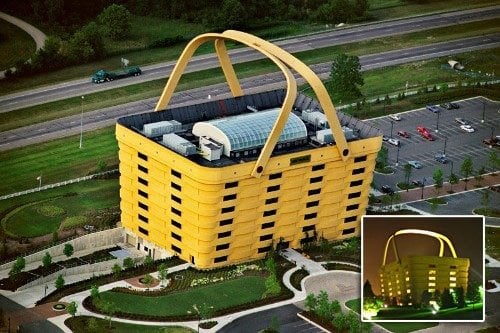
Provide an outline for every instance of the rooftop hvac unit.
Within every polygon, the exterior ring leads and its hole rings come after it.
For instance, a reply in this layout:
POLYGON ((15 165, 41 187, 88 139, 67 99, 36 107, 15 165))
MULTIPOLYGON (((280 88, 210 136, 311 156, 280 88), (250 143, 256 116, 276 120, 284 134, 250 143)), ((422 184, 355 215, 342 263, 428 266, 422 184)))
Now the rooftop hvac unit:
POLYGON ((351 128, 346 126, 342 126, 342 129, 347 140, 349 141, 357 138, 357 133, 351 128))
POLYGON ((144 124, 144 134, 148 137, 153 137, 175 132, 180 130, 182 124, 177 121, 173 120, 171 121, 164 121, 146 124, 144 124))
POLYGON ((169 148, 185 156, 197 154, 197 147, 193 144, 187 140, 173 133, 163 135, 163 144, 169 148))
POLYGON ((316 137, 319 143, 331 143, 335 140, 333 140, 333 135, 331 129, 322 129, 324 130, 320 130, 316 131, 316 137))
POLYGON ((318 128, 328 128, 328 122, 326 117, 324 113, 317 111, 312 111, 308 109, 309 110, 306 110, 302 111, 301 117, 304 121, 313 125, 317 127, 318 128))

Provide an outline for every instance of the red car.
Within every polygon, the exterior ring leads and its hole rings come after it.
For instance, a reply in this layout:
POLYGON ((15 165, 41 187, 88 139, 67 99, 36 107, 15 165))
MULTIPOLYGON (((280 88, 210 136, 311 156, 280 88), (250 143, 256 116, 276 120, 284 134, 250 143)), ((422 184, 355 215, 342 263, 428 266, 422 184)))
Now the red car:
POLYGON ((402 137, 406 138, 410 138, 410 134, 408 132, 404 131, 398 131, 397 134, 402 137))
POLYGON ((417 126, 417 130, 420 134, 421 136, 430 141, 434 141, 434 139, 430 133, 429 130, 422 126, 417 126))

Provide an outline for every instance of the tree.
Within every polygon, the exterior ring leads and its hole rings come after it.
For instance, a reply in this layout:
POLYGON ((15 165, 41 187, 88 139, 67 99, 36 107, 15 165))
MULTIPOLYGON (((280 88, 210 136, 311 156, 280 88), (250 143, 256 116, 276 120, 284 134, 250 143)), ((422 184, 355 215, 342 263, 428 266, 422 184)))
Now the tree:
POLYGON ((411 165, 407 163, 406 163, 403 168, 404 168, 405 180, 405 182, 407 186, 406 190, 408 193, 408 189, 410 182, 410 178, 413 170, 411 165))
POLYGON ((469 280, 466 293, 466 299, 473 304, 473 310, 474 308, 474 304, 480 302, 481 300, 481 296, 479 288, 481 286, 479 282, 475 280, 469 280))
POLYGON ((143 278, 142 279, 142 283, 146 285, 147 286, 149 286, 153 281, 153 277, 149 274, 145 274, 143 278))
POLYGON ((475 175, 474 176, 476 182, 476 186, 480 186, 483 179, 484 179, 483 174, 487 173, 486 172, 485 168, 483 165, 481 168, 477 170, 475 175))
POLYGON ((109 318, 109 326, 107 327, 111 328, 112 318, 116 312, 117 311, 117 307, 116 306, 113 302, 109 301, 100 301, 99 306, 99 307, 105 314, 107 318, 108 320, 109 318))
POLYGON ((279 319, 276 315, 272 315, 270 323, 266 331, 268 332, 279 333, 280 331, 280 323, 279 319))
POLYGON ((427 290, 425 290, 422 292, 421 299, 420 303, 422 307, 426 307, 428 306, 430 301, 432 297, 432 294, 427 290))
POLYGON ((315 294, 311 293, 312 294, 307 294, 304 305, 307 310, 311 312, 315 312, 318 302, 317 298, 315 294))
POLYGON ((265 264, 267 269, 270 274, 276 274, 276 263, 273 256, 270 256, 266 259, 265 264))
POLYGON ((42 263, 44 267, 46 267, 50 266, 52 262, 52 258, 49 252, 48 253, 47 251, 42 259, 42 263))
POLYGON ((129 269, 133 267, 134 267, 135 264, 133 259, 131 257, 127 257, 123 259, 123 265, 124 269, 129 269))
POLYGON ((462 287, 458 287, 456 290, 456 295, 457 307, 459 308, 463 308, 466 306, 465 301, 464 288, 462 287))
POLYGON ((239 0, 223 0, 221 9, 220 14, 216 17, 218 18, 214 24, 215 28, 223 30, 228 29, 241 29, 246 27, 247 17, 247 13, 245 9, 239 0))
POLYGON ((442 293, 441 296, 441 308, 444 309, 455 307, 455 303, 452 295, 449 289, 447 288, 445 288, 442 293))
POLYGON ((55 230, 52 234, 52 242, 55 243, 59 240, 58 233, 57 229, 56 232, 55 230))
POLYGON ((68 42, 64 54, 69 61, 75 63, 81 63, 100 58, 105 55, 105 47, 101 32, 96 23, 92 21, 79 30, 75 32, 68 42))
POLYGON ((73 318, 76 314, 78 306, 76 302, 75 301, 71 301, 66 308, 67 311, 73 318))
POLYGON ((74 252, 74 249, 72 244, 68 243, 67 242, 64 246, 63 251, 64 254, 68 257, 72 256, 74 252))
POLYGON ((497 155, 496 151, 491 151, 488 156, 488 163, 492 170, 492 174, 495 174, 498 169, 500 169, 500 160, 497 155))
POLYGON ((281 291, 281 287, 278 280, 277 279, 275 274, 271 274, 266 278, 265 283, 265 287, 266 289, 263 295, 263 299, 264 298, 270 295, 276 295, 280 293, 281 291))
POLYGON ((490 192, 489 190, 485 190, 481 192, 481 204, 484 208, 485 212, 485 215, 489 214, 490 208, 490 192))
POLYGON ((372 289, 371 282, 370 284, 369 280, 366 280, 363 286, 363 297, 366 298, 370 298, 375 297, 375 295, 372 289))
POLYGON ((26 262, 24 257, 17 257, 17 258, 12 268, 8 273, 9 277, 15 278, 16 275, 23 271, 26 265, 26 262))
POLYGON ((450 193, 453 193, 453 185, 457 184, 459 181, 459 179, 457 175, 453 173, 450 175, 448 180, 450 184, 450 193))
POLYGON ((342 313, 335 315, 332 321, 332 323, 339 332, 342 332, 348 329, 349 327, 349 320, 346 315, 347 314, 342 313))
POLYGON ((56 279, 55 283, 54 284, 56 289, 60 289, 65 286, 65 281, 62 275, 60 273, 56 279))
POLYGON ((467 184, 469 180, 469 176, 473 173, 473 162, 471 158, 469 157, 467 157, 463 162, 460 168, 460 172, 464 177, 465 186, 465 190, 467 190, 467 184))
POLYGON ((337 102, 341 100, 345 101, 357 98, 362 96, 361 92, 358 87, 364 85, 364 81, 360 71, 361 67, 358 56, 352 56, 341 53, 335 56, 332 63, 330 77, 330 81, 328 85, 330 96, 337 102))
POLYGON ((163 284, 163 281, 167 280, 168 270, 168 268, 166 264, 165 263, 161 263, 158 267, 158 277, 163 284))
POLYGON ((90 332, 98 332, 99 326, 97 319, 98 318, 92 317, 88 319, 87 324, 87 328, 88 328, 90 332))
POLYGON ((90 292, 92 300, 96 300, 100 298, 100 294, 99 287, 95 284, 91 286, 91 288, 90 292))
POLYGON ((148 255, 144 258, 144 266, 149 267, 151 267, 153 265, 154 261, 152 257, 148 255))
POLYGON ((442 188, 444 179, 443 178, 443 172, 441 168, 437 168, 434 172, 433 174, 434 186, 436 190, 436 195, 439 195, 440 188, 442 188))
POLYGON ((383 146, 382 146, 378 153, 376 160, 376 169, 380 171, 386 170, 385 169, 388 163, 388 151, 387 147, 383 146))
POLYGON ((130 31, 131 27, 131 14, 125 6, 116 4, 112 4, 104 9, 97 17, 97 21, 104 34, 110 38, 114 40, 122 39, 128 35, 130 31))
POLYGON ((115 278, 118 278, 120 276, 122 269, 122 267, 117 263, 115 263, 112 268, 112 271, 115 278))

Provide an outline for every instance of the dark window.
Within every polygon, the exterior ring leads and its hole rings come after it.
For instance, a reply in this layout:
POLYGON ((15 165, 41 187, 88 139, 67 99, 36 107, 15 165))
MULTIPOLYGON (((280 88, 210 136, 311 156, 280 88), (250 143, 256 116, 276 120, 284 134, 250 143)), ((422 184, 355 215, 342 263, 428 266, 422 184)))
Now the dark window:
POLYGON ((344 235, 351 234, 355 232, 355 228, 348 228, 350 229, 345 229, 342 231, 342 235, 344 235))
POLYGON ((263 214, 264 217, 276 215, 276 210, 274 209, 272 210, 264 211, 263 214))
POLYGON ((143 160, 147 161, 148 160, 148 156, 142 153, 138 152, 138 157, 143 160))
POLYGON ((282 173, 281 172, 279 173, 270 174, 269 177, 270 180, 277 179, 281 178, 282 177, 282 173))
POLYGON ((344 223, 354 222, 357 221, 357 216, 351 216, 349 217, 348 217, 344 219, 344 223))
POLYGON ((235 211, 235 207, 233 206, 229 207, 226 207, 222 208, 221 213, 227 213, 235 211))
POLYGON ((149 234, 148 230, 145 229, 141 227, 138 227, 138 231, 145 235, 149 235, 149 234))
POLYGON ((278 198, 276 197, 274 198, 272 198, 266 199, 265 203, 266 205, 269 204, 273 204, 278 202, 278 198))
POLYGON ((178 247, 174 245, 171 245, 171 249, 176 252, 180 254, 181 252, 182 254, 182 250, 178 247))
POLYGON ((270 240, 274 237, 273 236, 272 234, 268 234, 266 235, 260 236, 260 241, 263 241, 270 240))
POLYGON ((431 264, 430 263, 429 268, 436 268, 436 265, 435 264, 431 264))
POLYGON ((351 193, 348 195, 348 199, 350 199, 357 198, 361 196, 361 192, 354 192, 356 193, 351 193))
POLYGON ((218 263, 222 262, 227 261, 228 256, 219 256, 221 257, 217 257, 214 259, 214 263, 218 263))
POLYGON ((171 212, 179 216, 182 216, 182 212, 179 210, 173 207, 171 207, 171 212))
POLYGON ((175 233, 171 232, 171 237, 179 241, 182 241, 182 237, 179 235, 175 233))
POLYGON ((346 207, 346 211, 348 211, 355 210, 359 208, 359 204, 355 204, 353 205, 349 205, 346 207))
POLYGON ((318 164, 320 165, 316 165, 312 166, 312 171, 317 171, 325 169, 325 164, 318 164))
POLYGON ((359 168, 357 169, 353 169, 352 174, 353 175, 361 174, 365 172, 365 168, 359 168))
POLYGON ((311 201, 313 202, 309 202, 306 204, 306 208, 315 207, 319 205, 319 201, 311 201))
POLYGON ((263 223, 262 225, 262 229, 265 229, 274 227, 275 222, 266 222, 268 223, 263 223))
POLYGON ((321 176, 317 177, 314 177, 310 179, 310 183, 312 184, 313 183, 317 183, 322 181, 323 179, 323 177, 321 176))
POLYGON ((303 232, 306 232, 315 230, 315 225, 310 225, 308 226, 304 226, 302 229, 303 232))
POLYGON ((182 190, 182 187, 179 185, 173 182, 171 182, 171 186, 172 188, 177 190, 180 191, 182 190))
POLYGON ((312 189, 314 190, 309 190, 308 192, 308 196, 316 195, 321 193, 321 189, 312 189))
POLYGON ((148 181, 140 177, 138 177, 138 182, 146 186, 148 186, 148 181))
POLYGON ((312 219, 317 217, 317 213, 311 213, 309 214, 305 214, 304 219, 305 220, 312 219))
POLYGON ((182 204, 182 202, 181 198, 178 197, 172 194, 171 196, 171 200, 180 204, 182 204))
POLYGON ((182 177, 181 173, 177 171, 172 169, 171 171, 171 175, 176 177, 178 178, 182 178, 182 177))
POLYGON ((451 264, 450 269, 457 269, 457 266, 453 265, 452 266, 451 264))
POLYGON ((231 195, 226 195, 223 197, 223 201, 235 200, 237 197, 237 195, 235 194, 229 194, 231 195))
POLYGON ((273 185, 275 186, 270 186, 267 188, 267 192, 271 192, 278 191, 280 189, 280 185, 273 185))
POLYGON ((363 181, 364 180, 356 180, 358 181, 353 181, 350 183, 350 187, 354 187, 362 185, 363 181))
POLYGON ((237 181, 235 182, 226 183, 225 185, 225 189, 233 188, 238 186, 238 182, 237 181))
POLYGON ((224 219, 226 220, 221 220, 219 224, 220 226, 231 225, 233 223, 233 219, 224 219))
POLYGON ((227 244, 221 244, 216 246, 216 251, 228 249, 229 247, 229 243, 225 243, 227 244))
POLYGON ((302 163, 306 163, 311 161, 311 155, 304 155, 306 156, 302 156, 293 158, 290 159, 290 166, 302 163))
POLYGON ((145 192, 141 190, 138 190, 138 194, 143 197, 146 198, 148 198, 148 193, 145 192))
POLYGON ((264 247, 258 248, 258 253, 266 253, 270 251, 271 250, 271 246, 268 246, 264 247))
POLYGON ((144 204, 145 203, 138 202, 138 206, 143 209, 147 211, 148 211, 148 205, 144 204))
POLYGON ((182 227, 181 223, 178 222, 174 220, 171 220, 171 224, 176 227, 180 229, 182 229, 182 227))
POLYGON ((362 162, 367 160, 367 156, 365 155, 363 156, 355 157, 354 159, 354 163, 362 162))
POLYGON ((143 222, 148 223, 149 219, 146 217, 140 214, 138 214, 138 219, 142 221, 143 222))
POLYGON ((218 238, 223 238, 231 236, 231 231, 227 231, 227 232, 218 233, 218 238))
POLYGON ((138 169, 143 172, 147 174, 148 172, 148 168, 145 167, 141 165, 138 165, 138 169))

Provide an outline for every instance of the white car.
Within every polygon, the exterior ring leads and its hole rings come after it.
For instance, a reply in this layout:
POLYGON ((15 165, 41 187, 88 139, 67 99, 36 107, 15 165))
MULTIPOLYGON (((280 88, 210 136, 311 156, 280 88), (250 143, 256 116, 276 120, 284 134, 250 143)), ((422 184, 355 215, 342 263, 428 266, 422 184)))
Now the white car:
POLYGON ((396 146, 400 146, 400 141, 397 139, 393 138, 389 138, 387 141, 388 143, 396 146))
POLYGON ((393 119, 391 120, 400 121, 402 119, 399 115, 395 114, 391 114, 390 116, 389 114, 389 118, 393 119))
POLYGON ((464 131, 468 132, 469 133, 473 133, 475 130, 472 126, 468 125, 461 125, 460 128, 461 129, 464 131))

